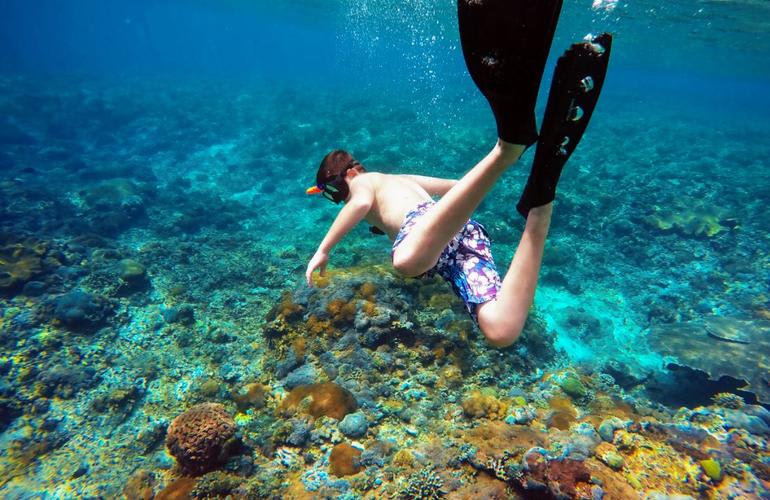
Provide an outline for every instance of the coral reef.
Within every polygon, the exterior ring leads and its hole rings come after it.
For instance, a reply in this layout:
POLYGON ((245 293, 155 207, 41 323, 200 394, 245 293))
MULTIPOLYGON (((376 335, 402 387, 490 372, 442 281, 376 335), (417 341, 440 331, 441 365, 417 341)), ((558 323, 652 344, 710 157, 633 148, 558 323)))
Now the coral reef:
MULTIPOLYGON (((770 194, 764 178, 768 147, 766 117, 730 125, 713 105, 702 121, 635 95, 623 84, 602 98, 618 105, 584 142, 565 171, 534 306, 519 342, 506 349, 491 349, 442 279, 403 279, 390 270, 388 242, 356 227, 336 249, 326 275, 305 287, 303 268, 335 214, 331 207, 292 194, 309 180, 296 166, 316 165, 328 144, 348 143, 370 170, 394 171, 403 164, 429 176, 459 178, 489 136, 487 111, 450 89, 445 109, 431 98, 430 117, 402 95, 371 101, 371 86, 341 94, 315 86, 255 82, 131 79, 100 83, 86 77, 33 79, 4 74, 0 79, 0 444, 0 498, 391 498, 402 496, 461 498, 765 498, 769 490, 766 338, 769 318, 767 217, 759 217, 770 194), (204 402, 220 404, 212 427, 187 424, 186 442, 198 442, 194 466, 186 466, 163 445, 167 433, 182 436, 175 417, 204 402), (640 128, 652 139, 622 148, 640 128), (340 108, 357 120, 336 120, 340 108)), ((488 228, 501 269, 513 253, 523 227, 510 208, 528 173, 512 168, 474 215, 488 228)), ((145 27, 132 16, 125 29, 145 27)))
POLYGON ((192 474, 199 474, 215 467, 226 458, 228 441, 235 435, 236 427, 235 422, 222 405, 215 403, 203 403, 193 407, 176 417, 170 424, 166 438, 166 446, 184 470, 192 474))

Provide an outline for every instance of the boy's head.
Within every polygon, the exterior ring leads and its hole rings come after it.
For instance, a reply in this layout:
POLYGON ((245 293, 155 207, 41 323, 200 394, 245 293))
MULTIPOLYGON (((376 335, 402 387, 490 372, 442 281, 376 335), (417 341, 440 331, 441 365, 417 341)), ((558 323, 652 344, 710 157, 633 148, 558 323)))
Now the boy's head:
POLYGON ((316 188, 323 193, 324 197, 338 204, 348 198, 349 190, 346 180, 349 170, 353 169, 359 173, 365 172, 365 168, 346 151, 342 150, 334 150, 327 154, 321 162, 316 177, 316 188))

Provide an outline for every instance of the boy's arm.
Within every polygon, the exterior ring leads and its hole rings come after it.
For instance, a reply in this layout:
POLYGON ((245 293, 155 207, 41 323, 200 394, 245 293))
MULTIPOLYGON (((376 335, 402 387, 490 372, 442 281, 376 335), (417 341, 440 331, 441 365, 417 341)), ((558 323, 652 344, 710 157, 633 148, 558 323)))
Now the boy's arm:
POLYGON ((371 208, 374 198, 374 191, 367 181, 355 177, 349 184, 351 193, 350 198, 341 210, 307 266, 306 279, 308 285, 312 287, 312 274, 316 269, 320 269, 320 274, 324 277, 329 254, 334 246, 359 222, 364 218, 371 208))
POLYGON ((418 175, 403 174, 402 176, 412 180, 416 182, 432 196, 435 195, 442 196, 458 182, 457 180, 418 175))

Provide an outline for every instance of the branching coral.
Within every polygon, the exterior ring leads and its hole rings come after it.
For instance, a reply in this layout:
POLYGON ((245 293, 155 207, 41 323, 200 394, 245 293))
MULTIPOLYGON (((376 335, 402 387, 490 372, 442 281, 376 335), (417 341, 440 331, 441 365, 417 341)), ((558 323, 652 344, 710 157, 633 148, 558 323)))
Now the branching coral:
POLYGON ((428 500, 435 500, 443 497, 447 494, 443 489, 443 481, 433 467, 426 467, 421 470, 411 475, 408 479, 407 484, 399 494, 399 497, 405 499, 428 500))

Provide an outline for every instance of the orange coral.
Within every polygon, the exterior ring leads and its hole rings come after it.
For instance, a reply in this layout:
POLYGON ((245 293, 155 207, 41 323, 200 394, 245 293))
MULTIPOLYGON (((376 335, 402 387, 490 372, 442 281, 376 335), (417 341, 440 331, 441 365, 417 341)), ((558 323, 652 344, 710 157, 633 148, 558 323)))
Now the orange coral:
POLYGON ((184 500, 189 499, 192 491, 196 485, 198 479, 189 477, 182 477, 175 480, 169 484, 155 496, 155 500, 184 500))
POLYGON ((337 477, 342 477, 357 474, 362 468, 358 462, 361 451, 346 443, 341 443, 333 447, 329 458, 330 472, 337 477))
POLYGON ((265 388, 263 385, 256 383, 251 383, 240 389, 237 393, 233 394, 232 398, 241 412, 251 408, 259 409, 264 407, 266 397, 265 388))
POLYGON ((306 339, 301 337, 293 340, 292 343, 292 347, 294 351, 296 359, 302 359, 305 354, 307 345, 306 344, 306 339))
POLYGON ((479 452, 487 457, 501 456, 505 450, 509 450, 517 448, 528 449, 535 446, 545 446, 548 435, 532 426, 512 426, 500 421, 490 421, 481 424, 477 427, 464 433, 461 439, 477 448, 479 452))
POLYGON ((175 457, 182 468, 192 474, 200 474, 215 467, 225 458, 226 444, 235 434, 236 426, 233 419, 221 404, 213 403, 203 403, 194 406, 174 419, 167 430, 166 445, 171 455, 175 457))
POLYGON ((362 303, 362 310, 365 315, 369 317, 372 317, 376 315, 377 310, 376 306, 374 302, 366 301, 362 303))
POLYGON ((462 403, 463 412, 467 417, 478 418, 500 419, 504 417, 508 407, 508 404, 499 400, 493 395, 489 394, 485 394, 480 391, 473 391, 470 395, 466 396, 462 403))
POLYGON ((327 312, 331 315, 331 319, 334 324, 347 323, 351 322, 354 319, 356 310, 356 305, 353 301, 348 302, 341 299, 337 299, 330 301, 327 305, 327 312))
POLYGON ((145 470, 139 469, 130 476, 125 485, 123 491, 124 496, 129 499, 146 500, 151 500, 155 497, 153 489, 155 481, 151 473, 145 470))
POLYGON ((326 416, 340 420, 357 409, 357 401, 351 392, 332 382, 326 382, 317 384, 301 385, 294 388, 279 405, 279 413, 284 414, 293 414, 306 409, 303 400, 312 399, 306 411, 314 417, 326 416))
POLYGON ((291 296, 291 292, 285 292, 282 297, 279 307, 278 316, 288 320, 292 319, 296 319, 301 313, 303 309, 300 305, 294 303, 291 296))
POLYGON ((305 326, 308 332, 316 336, 318 336, 329 332, 333 329, 329 320, 319 320, 315 315, 311 315, 306 322, 305 326))
POLYGON ((373 283, 369 282, 364 282, 359 289, 359 294, 364 300, 372 302, 375 300, 376 287, 373 283))
POLYGON ((576 419, 577 415, 577 411, 573 405, 571 399, 560 397, 554 397, 548 402, 553 411, 548 419, 548 426, 563 430, 568 430, 570 426, 576 419))

